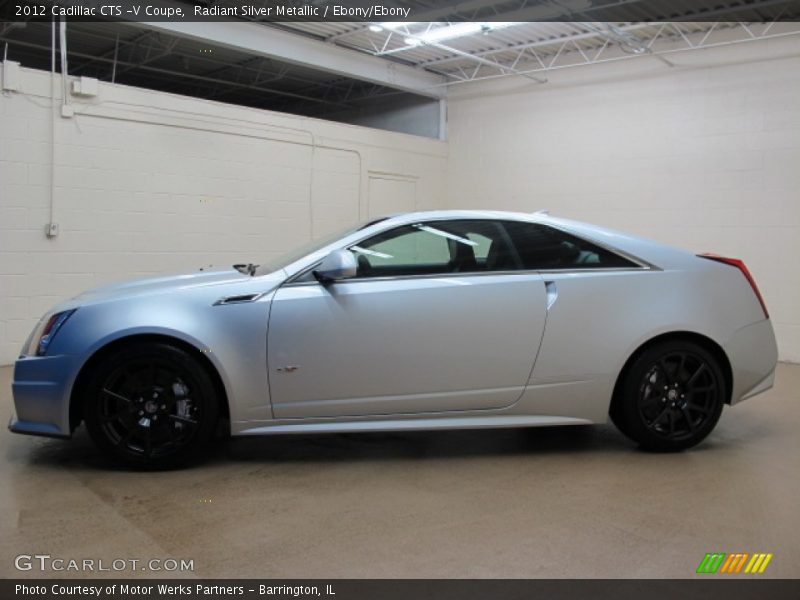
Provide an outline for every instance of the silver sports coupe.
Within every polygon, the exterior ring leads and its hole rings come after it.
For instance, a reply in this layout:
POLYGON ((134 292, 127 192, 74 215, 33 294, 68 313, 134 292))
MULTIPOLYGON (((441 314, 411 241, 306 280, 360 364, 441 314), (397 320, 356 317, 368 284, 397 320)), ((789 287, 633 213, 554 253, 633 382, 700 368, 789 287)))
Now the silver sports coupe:
POLYGON ((267 262, 134 281, 92 290, 55 307, 36 326, 15 365, 13 385, 15 413, 9 426, 13 432, 69 438, 82 421, 98 447, 131 465, 148 468, 171 466, 200 455, 221 420, 233 435, 539 426, 602 423, 610 417, 620 430, 647 450, 677 451, 698 444, 715 426, 723 408, 767 390, 773 383, 778 352, 767 308, 747 267, 738 259, 692 253, 608 229, 547 216, 493 211, 434 211, 399 215, 370 221, 267 262))

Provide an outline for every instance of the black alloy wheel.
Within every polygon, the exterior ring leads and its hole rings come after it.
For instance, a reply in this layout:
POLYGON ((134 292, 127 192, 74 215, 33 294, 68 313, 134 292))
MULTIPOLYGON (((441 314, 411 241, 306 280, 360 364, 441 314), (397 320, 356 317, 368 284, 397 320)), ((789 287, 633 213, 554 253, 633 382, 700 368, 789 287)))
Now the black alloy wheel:
POLYGON ((682 450, 698 443, 707 436, 717 423, 727 396, 725 381, 717 359, 704 347, 689 341, 673 341, 654 346, 646 350, 634 361, 623 378, 620 390, 612 405, 611 418, 622 432, 636 441, 645 449, 660 451, 682 450))
POLYGON ((214 431, 218 413, 218 400, 214 385, 204 368, 187 351, 162 343, 143 343, 128 347, 104 360, 96 368, 87 389, 85 419, 90 435, 99 446, 127 464, 138 468, 166 468, 175 466, 201 454, 214 431))

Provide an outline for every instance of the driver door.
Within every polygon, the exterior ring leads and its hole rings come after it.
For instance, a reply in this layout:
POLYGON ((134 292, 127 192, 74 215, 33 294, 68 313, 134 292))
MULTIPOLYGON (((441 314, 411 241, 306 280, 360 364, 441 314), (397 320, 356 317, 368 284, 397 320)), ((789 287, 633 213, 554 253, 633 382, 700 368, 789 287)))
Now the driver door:
POLYGON ((503 408, 514 403, 521 395, 531 373, 544 328, 547 298, 543 281, 537 272, 522 271, 503 227, 492 221, 467 220, 463 221, 437 221, 400 226, 349 248, 357 256, 359 267, 357 277, 323 285, 312 278, 284 285, 273 297, 268 332, 268 370, 273 413, 275 418, 310 418, 435 413, 503 408))

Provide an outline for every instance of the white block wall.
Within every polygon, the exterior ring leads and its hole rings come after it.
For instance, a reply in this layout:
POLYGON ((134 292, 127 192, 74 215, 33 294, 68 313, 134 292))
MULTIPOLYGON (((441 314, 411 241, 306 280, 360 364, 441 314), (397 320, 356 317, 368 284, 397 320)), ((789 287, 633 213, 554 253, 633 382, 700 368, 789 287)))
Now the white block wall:
POLYGON ((55 303, 94 286, 137 276, 262 260, 368 216, 369 172, 388 173, 415 181, 415 204, 420 209, 437 208, 443 200, 447 145, 439 141, 221 104, 118 85, 101 84, 98 97, 82 101, 72 98, 76 117, 50 119, 50 73, 23 69, 21 91, 0 94, 0 364, 12 363, 38 318, 55 303), (52 141, 55 132, 53 219, 60 227, 59 237, 47 240, 44 227, 50 221, 52 141))
POLYGON ((370 173, 414 182, 417 208, 459 207, 533 210, 547 207, 556 214, 625 229, 692 249, 734 255, 746 260, 766 297, 777 330, 781 359, 800 362, 800 240, 800 41, 789 38, 671 56, 676 69, 646 58, 553 72, 545 86, 514 78, 450 88, 448 143, 101 83, 99 98, 75 103, 76 118, 55 120, 54 220, 60 224, 61 236, 49 241, 43 234, 50 215, 52 127, 49 107, 49 74, 23 69, 22 91, 0 94, 0 364, 12 362, 37 318, 56 302, 95 285, 136 276, 265 258, 331 229, 368 216, 370 173))
POLYGON ((451 88, 448 117, 450 156, 448 167, 448 206, 455 208, 496 208, 531 211, 548 207, 553 214, 620 228, 696 251, 711 251, 744 259, 762 290, 774 321, 781 359, 800 363, 800 136, 800 41, 798 36, 669 56, 678 66, 670 69, 652 57, 552 72, 548 84, 540 85, 518 78, 451 88))

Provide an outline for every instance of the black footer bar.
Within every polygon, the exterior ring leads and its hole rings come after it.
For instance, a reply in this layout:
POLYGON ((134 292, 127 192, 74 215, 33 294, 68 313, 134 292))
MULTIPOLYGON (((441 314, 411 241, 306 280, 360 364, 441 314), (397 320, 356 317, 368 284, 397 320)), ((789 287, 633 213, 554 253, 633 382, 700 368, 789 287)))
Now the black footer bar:
POLYGON ((220 580, 177 579, 173 580, 89 579, 37 580, 8 579, 0 581, 0 598, 6 600, 27 598, 41 600, 80 600, 91 598, 106 600, 247 600, 266 599, 383 600, 495 599, 512 600, 588 599, 699 600, 775 600, 800 598, 800 580, 712 578, 706 579, 676 580, 520 580, 429 580, 415 579, 345 580, 341 579, 283 580, 234 579, 220 580))

